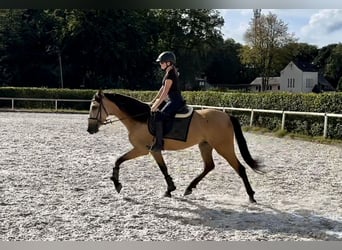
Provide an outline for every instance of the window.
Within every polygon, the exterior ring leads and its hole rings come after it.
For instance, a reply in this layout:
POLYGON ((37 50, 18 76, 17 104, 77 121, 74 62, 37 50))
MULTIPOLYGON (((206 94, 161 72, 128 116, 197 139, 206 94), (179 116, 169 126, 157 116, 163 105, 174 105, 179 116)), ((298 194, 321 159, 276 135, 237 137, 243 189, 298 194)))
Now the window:
POLYGON ((290 79, 289 77, 288 82, 288 88, 294 88, 295 86, 295 79, 293 78, 290 79))
POLYGON ((313 88, 314 84, 314 80, 311 78, 307 78, 306 81, 306 88, 313 88))

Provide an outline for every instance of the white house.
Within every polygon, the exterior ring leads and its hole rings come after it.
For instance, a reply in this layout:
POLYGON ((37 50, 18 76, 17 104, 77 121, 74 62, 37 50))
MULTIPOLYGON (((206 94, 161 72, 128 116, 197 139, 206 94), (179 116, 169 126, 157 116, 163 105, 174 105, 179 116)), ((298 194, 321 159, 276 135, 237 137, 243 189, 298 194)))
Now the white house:
POLYGON ((304 93, 312 92, 315 85, 318 84, 318 72, 311 64, 303 63, 299 62, 295 63, 292 61, 281 71, 280 78, 280 91, 296 92, 297 93, 301 92, 304 93))
MULTIPOLYGON (((269 79, 268 86, 266 91, 279 91, 280 89, 280 77, 269 77, 269 79)), ((256 77, 250 84, 250 91, 255 92, 260 92, 262 88, 262 77, 256 77)))

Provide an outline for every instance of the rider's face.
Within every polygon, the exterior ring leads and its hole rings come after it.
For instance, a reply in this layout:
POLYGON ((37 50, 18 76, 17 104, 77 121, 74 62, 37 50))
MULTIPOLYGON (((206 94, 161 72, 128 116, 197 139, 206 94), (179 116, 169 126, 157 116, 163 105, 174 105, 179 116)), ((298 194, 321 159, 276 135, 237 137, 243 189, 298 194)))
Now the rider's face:
POLYGON ((166 69, 168 65, 167 66, 167 62, 160 62, 160 66, 162 70, 165 70, 166 69))

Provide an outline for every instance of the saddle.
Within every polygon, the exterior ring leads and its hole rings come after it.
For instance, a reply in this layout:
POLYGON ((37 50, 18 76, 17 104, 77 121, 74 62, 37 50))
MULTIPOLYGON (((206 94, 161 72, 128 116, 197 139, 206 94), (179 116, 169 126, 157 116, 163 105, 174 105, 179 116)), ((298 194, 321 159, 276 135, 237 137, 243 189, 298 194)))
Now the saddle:
MULTIPOLYGON (((194 112, 193 108, 187 105, 184 105, 183 107, 178 110, 174 118, 166 119, 164 120, 163 125, 163 137, 165 138, 183 141, 185 142, 187 139, 188 132, 191 120, 194 112)), ((155 125, 154 118, 152 115, 148 120, 148 128, 150 133, 154 136, 155 136, 155 125)))
POLYGON ((183 107, 178 110, 175 116, 175 118, 187 118, 191 116, 192 116, 193 110, 193 108, 187 105, 184 105, 183 107))

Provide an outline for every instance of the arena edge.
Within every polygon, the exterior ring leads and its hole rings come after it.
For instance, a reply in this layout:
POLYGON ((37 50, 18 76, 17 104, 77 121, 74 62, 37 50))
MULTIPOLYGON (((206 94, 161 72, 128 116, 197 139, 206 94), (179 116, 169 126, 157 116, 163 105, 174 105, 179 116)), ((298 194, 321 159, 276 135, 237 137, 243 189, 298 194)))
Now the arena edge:
MULTIPOLYGON (((227 107, 243 108, 264 109, 294 111, 342 114, 342 92, 332 92, 320 94, 296 94, 284 92, 272 93, 248 93, 208 91, 184 91, 183 94, 188 104, 227 107)), ((73 89, 24 88, 19 88, 5 87, 0 89, 0 97, 31 98, 72 99, 91 99, 96 90, 73 89)), ((289 132, 313 136, 322 136, 324 121, 323 117, 297 116, 292 115, 286 119, 285 128, 289 132)), ((263 127, 273 131, 279 130, 281 126, 281 115, 264 113, 259 113, 254 115, 253 124, 259 127, 263 127)), ((342 139, 342 118, 329 118, 327 137, 334 139, 342 139)), ((156 92, 154 91, 134 91, 130 90, 116 89, 111 91, 131 96, 143 101, 148 101, 152 99, 156 92)), ((35 109, 50 108, 49 104, 35 103, 22 101, 16 108, 35 109)), ((68 103, 60 108, 79 110, 88 110, 90 104, 84 103, 68 103)), ((240 118, 242 124, 246 126, 250 123, 250 112, 232 111, 232 113, 240 118)), ((5 102, 0 102, 0 108, 7 108, 5 102)))

